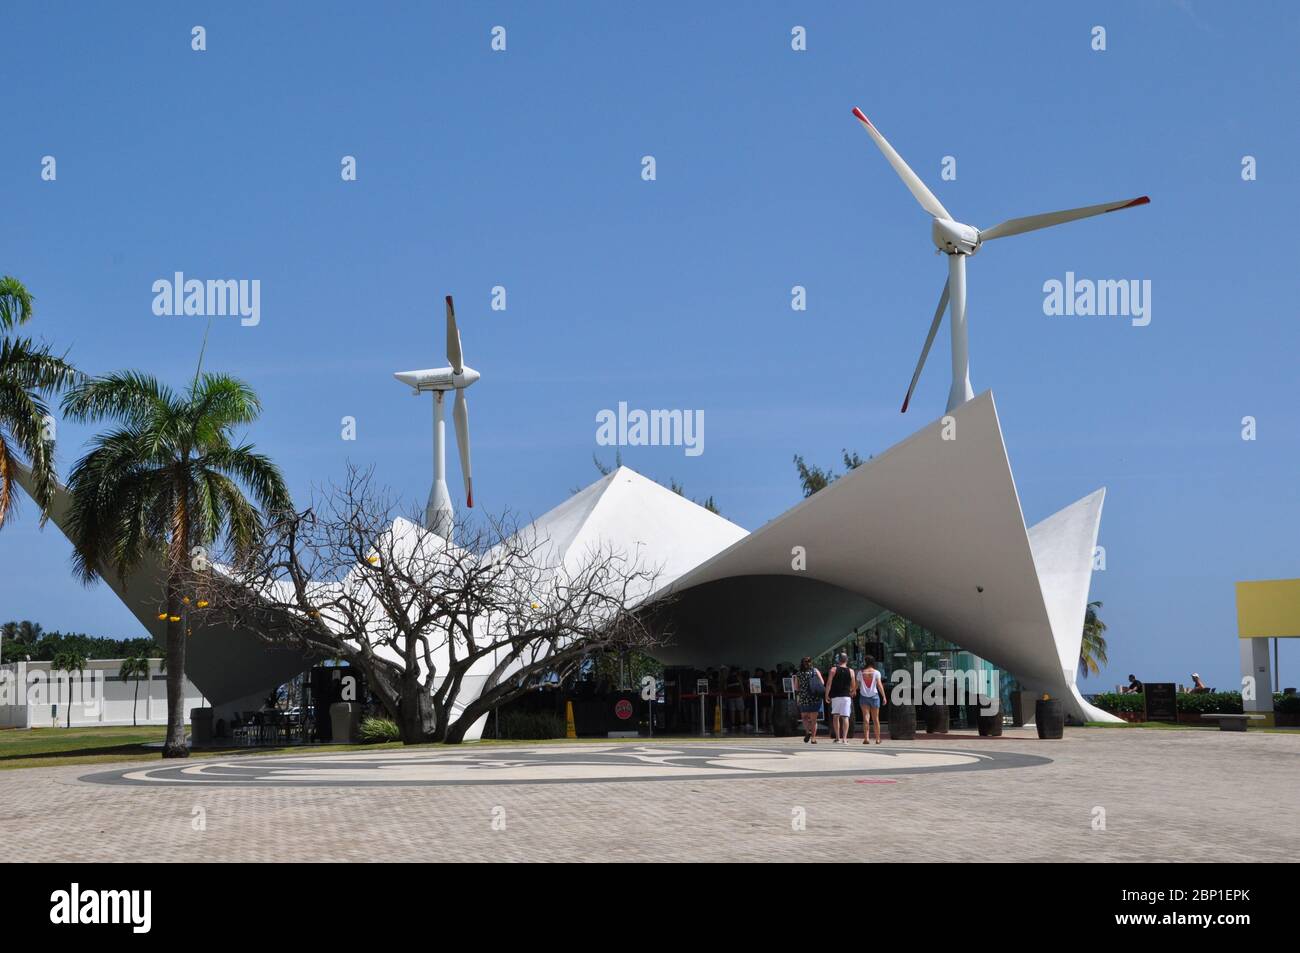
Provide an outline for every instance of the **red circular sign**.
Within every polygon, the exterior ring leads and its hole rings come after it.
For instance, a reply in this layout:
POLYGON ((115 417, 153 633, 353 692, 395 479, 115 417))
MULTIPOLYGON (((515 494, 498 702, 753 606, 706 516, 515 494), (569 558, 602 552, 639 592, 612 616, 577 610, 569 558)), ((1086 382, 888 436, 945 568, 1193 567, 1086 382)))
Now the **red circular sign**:
POLYGON ((624 720, 631 718, 633 714, 633 707, 630 701, 623 699, 618 701, 615 707, 615 713, 618 718, 624 720))

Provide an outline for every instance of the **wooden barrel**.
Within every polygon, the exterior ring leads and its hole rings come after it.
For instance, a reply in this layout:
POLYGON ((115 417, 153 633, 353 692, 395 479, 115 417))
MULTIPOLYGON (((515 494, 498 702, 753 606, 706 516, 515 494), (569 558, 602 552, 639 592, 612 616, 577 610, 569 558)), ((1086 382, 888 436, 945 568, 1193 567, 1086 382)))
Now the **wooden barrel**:
POLYGON ((1001 713, 991 715, 977 715, 978 732, 981 737, 998 737, 1002 736, 1003 730, 1003 717, 1001 713))
POLYGON ((1035 720, 1038 737, 1042 739, 1063 739, 1064 719, 1063 705, 1059 699, 1039 699, 1035 705, 1035 720))
POLYGON ((944 733, 949 733, 949 710, 947 705, 925 705, 925 718, 926 730, 927 734, 944 733))
POLYGON ((888 708, 888 732, 891 740, 913 740, 916 735, 916 710, 914 706, 902 704, 890 704, 888 708))
POLYGON ((772 725, 773 735, 777 737, 789 736, 793 734, 798 720, 798 711, 794 700, 789 698, 777 698, 773 700, 772 719, 772 725))

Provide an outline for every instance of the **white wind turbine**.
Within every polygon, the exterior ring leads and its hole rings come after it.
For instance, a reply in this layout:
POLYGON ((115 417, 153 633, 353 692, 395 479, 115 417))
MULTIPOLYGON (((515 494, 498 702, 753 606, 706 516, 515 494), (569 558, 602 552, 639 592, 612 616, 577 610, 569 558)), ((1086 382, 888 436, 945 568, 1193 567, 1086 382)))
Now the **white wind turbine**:
POLYGON ((445 433, 444 398, 448 391, 455 390, 456 396, 453 414, 468 507, 473 507, 472 484, 467 402, 463 391, 480 378, 479 373, 464 364, 459 333, 455 319, 453 302, 450 294, 446 297, 447 357, 452 366, 396 373, 395 378, 413 389, 415 396, 431 391, 434 396, 434 483, 426 506, 425 527, 446 539, 451 540, 454 513, 445 478, 445 433))
POLYGON ((931 235, 936 248, 949 256, 949 274, 902 407, 902 413, 906 411, 946 308, 951 303, 952 384, 947 405, 948 412, 974 397, 969 375, 965 259, 978 251, 984 241, 1010 236, 1080 219, 1149 203, 1147 196, 1126 200, 1007 220, 989 229, 979 229, 956 221, 858 107, 853 107, 853 113, 924 210, 933 217, 931 235))

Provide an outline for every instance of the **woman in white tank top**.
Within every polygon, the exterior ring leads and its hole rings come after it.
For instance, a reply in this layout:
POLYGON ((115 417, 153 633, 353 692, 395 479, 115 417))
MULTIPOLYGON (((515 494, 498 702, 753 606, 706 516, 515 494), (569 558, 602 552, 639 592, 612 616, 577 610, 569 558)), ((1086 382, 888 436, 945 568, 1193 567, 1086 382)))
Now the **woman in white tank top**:
POLYGON ((864 744, 870 744, 870 726, 874 724, 877 745, 881 743, 880 705, 888 704, 881 674, 875 667, 875 659, 868 655, 864 662, 864 667, 859 674, 858 683, 859 702, 862 713, 864 744))

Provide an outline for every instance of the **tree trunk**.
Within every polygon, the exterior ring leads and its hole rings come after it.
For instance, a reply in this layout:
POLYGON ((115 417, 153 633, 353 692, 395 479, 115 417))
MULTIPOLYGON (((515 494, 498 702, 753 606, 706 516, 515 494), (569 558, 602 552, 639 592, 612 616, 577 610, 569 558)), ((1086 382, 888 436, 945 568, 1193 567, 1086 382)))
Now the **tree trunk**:
POLYGON ((399 727, 403 744, 421 744, 437 740, 437 721, 434 714, 430 692, 416 679, 403 679, 403 683, 400 702, 400 714, 399 727))
POLYGON ((168 719, 163 758, 187 758, 190 753, 185 743, 185 726, 184 695, 186 640, 185 627, 188 621, 182 614, 181 574, 188 558, 191 532, 190 517, 187 507, 189 496, 184 467, 177 467, 174 491, 171 537, 166 570, 166 595, 168 618, 166 631, 168 719))
POLYGON ((481 699, 477 699, 462 709, 461 715, 453 722, 448 725, 442 737, 443 742, 447 744, 459 744, 463 742, 465 735, 475 722, 485 715, 490 714, 499 703, 495 701, 490 704, 483 704, 481 699))
POLYGON ((139 676, 137 673, 135 680, 133 703, 133 727, 138 727, 138 698, 139 676))
POLYGON ((186 648, 183 618, 175 622, 171 620, 181 616, 181 600, 175 572, 169 572, 167 582, 167 604, 168 620, 166 629, 167 685, 167 728, 163 751, 163 758, 187 758, 190 753, 185 743, 184 682, 185 674, 185 652, 186 648))

